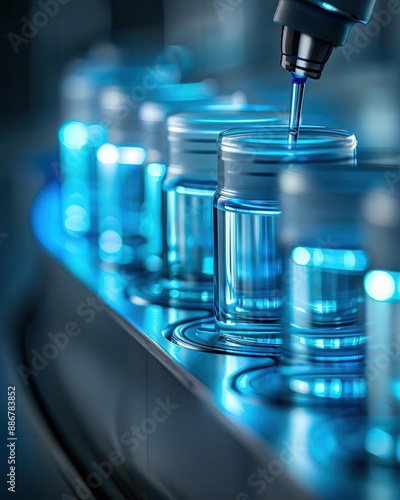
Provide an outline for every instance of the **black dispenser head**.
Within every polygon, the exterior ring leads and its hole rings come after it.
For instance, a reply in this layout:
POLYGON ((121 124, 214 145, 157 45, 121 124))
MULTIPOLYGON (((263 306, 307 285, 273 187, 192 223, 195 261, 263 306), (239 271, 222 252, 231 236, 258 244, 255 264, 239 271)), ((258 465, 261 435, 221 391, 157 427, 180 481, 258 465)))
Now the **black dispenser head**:
POLYGON ((281 44, 282 53, 281 64, 283 68, 300 75, 316 79, 320 78, 325 65, 329 58, 334 48, 345 44, 352 26, 358 22, 367 23, 371 15, 375 0, 332 0, 328 3, 317 0, 280 0, 273 20, 283 25, 281 44))

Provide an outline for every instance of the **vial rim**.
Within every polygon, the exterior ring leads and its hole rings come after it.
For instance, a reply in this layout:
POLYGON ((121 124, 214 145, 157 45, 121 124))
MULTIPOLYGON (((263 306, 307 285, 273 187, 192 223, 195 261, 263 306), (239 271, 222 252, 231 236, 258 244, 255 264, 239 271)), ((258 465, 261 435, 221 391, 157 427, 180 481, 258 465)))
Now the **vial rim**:
POLYGON ((215 141, 223 130, 236 128, 241 125, 252 126, 261 126, 273 123, 277 124, 282 122, 283 116, 286 110, 282 107, 264 104, 245 104, 223 103, 214 103, 210 104, 198 105, 191 106, 187 109, 173 114, 168 118, 167 123, 169 135, 171 139, 176 138, 183 139, 185 136, 191 140, 200 139, 211 136, 215 141))
POLYGON ((287 125, 264 126, 257 129, 245 128, 235 128, 221 132, 217 141, 218 148, 221 153, 233 153, 239 155, 250 155, 253 161, 270 157, 293 157, 306 155, 310 157, 315 157, 321 154, 326 155, 338 156, 342 153, 348 153, 355 152, 358 142, 355 135, 351 132, 346 130, 321 126, 305 125, 301 127, 299 139, 295 145, 288 142, 289 133, 287 125))

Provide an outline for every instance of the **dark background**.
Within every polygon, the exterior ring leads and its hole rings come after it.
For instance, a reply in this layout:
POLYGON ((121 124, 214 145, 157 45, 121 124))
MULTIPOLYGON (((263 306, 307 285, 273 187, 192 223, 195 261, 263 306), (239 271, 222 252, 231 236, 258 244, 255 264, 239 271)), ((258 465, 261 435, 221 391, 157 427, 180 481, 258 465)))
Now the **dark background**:
MULTIPOLYGON (((59 122, 58 95, 59 80, 68 61, 84 53, 96 44, 127 39, 138 54, 148 44, 160 48, 165 44, 184 44, 192 50, 195 58, 195 77, 215 77, 226 88, 240 88, 240 82, 250 82, 256 90, 254 94, 270 102, 272 94, 284 103, 289 97, 289 76, 279 68, 279 46, 280 28, 271 21, 277 1, 245 0, 222 21, 218 16, 211 0, 71 0, 60 8, 59 13, 26 44, 20 45, 18 55, 13 49, 8 38, 10 32, 21 34, 23 16, 30 19, 40 8, 37 0, 4 0, 1 7, 0 24, 0 231, 0 363, 1 376, 0 397, 0 436, 5 435, 5 415, 6 387, 17 382, 16 366, 23 360, 21 346, 22 338, 43 312, 41 302, 51 270, 44 266, 37 246, 30 232, 29 215, 32 200, 52 173, 43 168, 43 158, 56 148, 59 122)), ((308 84, 305 113, 317 122, 353 130, 363 145, 398 146, 400 126, 400 54, 400 14, 375 36, 368 38, 364 48, 354 55, 350 64, 338 48, 320 81, 308 84)), ((18 427, 22 442, 19 455, 19 494, 13 498, 59 498, 59 492, 65 491, 63 480, 42 443, 40 426, 35 423, 36 414, 29 405, 20 400, 18 427)), ((376 10, 386 9, 388 0, 379 0, 376 10)), ((354 45, 357 34, 353 34, 348 42, 354 45)), ((4 486, 2 461, 0 488, 4 486)), ((55 305, 52 314, 56 317, 58 313, 55 305)), ((3 441, 0 456, 3 460, 3 441)))

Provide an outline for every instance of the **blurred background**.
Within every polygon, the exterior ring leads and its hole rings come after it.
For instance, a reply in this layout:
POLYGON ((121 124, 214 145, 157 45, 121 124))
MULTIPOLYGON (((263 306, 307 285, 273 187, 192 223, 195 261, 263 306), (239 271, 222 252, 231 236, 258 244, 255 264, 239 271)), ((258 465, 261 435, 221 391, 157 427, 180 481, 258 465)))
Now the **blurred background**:
MULTIPOLYGON (((160 60, 179 66, 183 82, 210 79, 218 85, 220 94, 238 92, 250 102, 289 105, 290 77, 280 66, 280 27, 272 21, 277 1, 253 0, 148 0, 144 2, 132 0, 20 0, 2 4, 0 51, 2 74, 0 81, 0 264, 2 285, 0 289, 2 383, 0 401, 4 404, 7 386, 16 384, 20 339, 38 316, 49 313, 57 319, 59 304, 44 310, 41 302, 51 268, 42 265, 39 251, 31 235, 29 220, 30 207, 37 192, 56 171, 51 165, 57 151, 57 131, 64 118, 60 100, 66 75, 79 74, 83 60, 93 67, 101 66, 103 60, 111 67, 123 59, 139 65, 154 65, 160 60)), ((335 126, 354 131, 361 145, 397 147, 400 128, 400 9, 398 14, 375 18, 373 28, 359 26, 354 29, 346 48, 337 48, 320 81, 308 82, 303 121, 312 124, 335 126)), ((30 418, 20 417, 20 435, 25 436, 26 453, 20 453, 20 499, 35 490, 41 492, 43 498, 57 498, 53 491, 65 491, 61 477, 52 474, 54 465, 44 449, 34 452, 37 433, 30 418), (54 484, 42 482, 51 476, 54 484)), ((377 0, 375 13, 388 9, 388 0, 377 0)), ((5 429, 4 416, 0 426, 5 429)))

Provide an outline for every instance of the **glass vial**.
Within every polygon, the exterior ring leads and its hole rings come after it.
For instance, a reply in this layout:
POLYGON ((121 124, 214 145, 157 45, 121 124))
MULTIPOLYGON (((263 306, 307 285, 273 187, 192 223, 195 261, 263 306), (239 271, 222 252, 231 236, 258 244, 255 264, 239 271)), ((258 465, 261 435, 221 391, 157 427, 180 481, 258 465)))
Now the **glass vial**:
POLYGON ((282 255, 278 244, 280 220, 282 210, 279 198, 278 175, 280 171, 302 164, 344 161, 354 165, 356 141, 352 134, 318 127, 302 127, 300 138, 295 147, 289 145, 287 127, 281 126, 255 130, 233 130, 221 134, 219 141, 219 171, 217 192, 214 199, 215 243, 215 323, 220 333, 232 342, 248 344, 258 343, 282 346, 281 319, 283 299, 282 280, 282 255))
POLYGON ((145 149, 140 146, 118 146, 108 143, 100 147, 97 154, 99 213, 99 256, 104 262, 138 266, 141 259, 139 253, 144 240, 140 233, 140 223, 142 203, 142 169, 146 156, 145 149))
POLYGON ((285 351, 289 358, 312 361, 339 362, 364 360, 367 337, 363 280, 368 268, 369 260, 361 230, 361 201, 377 177, 382 175, 379 168, 358 164, 356 169, 341 169, 335 164, 332 169, 316 168, 286 172, 281 177, 282 206, 284 211, 282 233, 282 241, 285 247, 288 277, 287 298, 288 325, 285 351))
POLYGON ((59 132, 59 146, 61 181, 61 195, 63 226, 68 233, 79 236, 84 234, 97 232, 98 201, 97 192, 97 178, 96 159, 97 151, 107 140, 107 130, 100 124, 88 124, 72 121, 63 125, 59 132))
POLYGON ((183 110, 194 105, 210 103, 219 98, 214 97, 217 91, 216 85, 209 82, 192 82, 194 83, 174 84, 166 85, 152 90, 138 110, 140 135, 147 152, 147 164, 144 172, 145 200, 143 215, 143 225, 147 242, 146 255, 144 265, 150 271, 159 271, 162 266, 162 212, 161 208, 162 190, 161 186, 165 174, 169 156, 166 121, 168 116, 174 112, 183 110))
POLYGON ((268 106, 224 105, 211 105, 171 116, 168 120, 168 133, 170 158, 167 173, 163 186, 164 220, 164 235, 163 268, 165 277, 173 288, 184 297, 192 297, 193 301, 208 302, 211 308, 213 297, 214 256, 213 225, 213 198, 217 183, 217 153, 216 140, 222 130, 240 125, 246 126, 279 123, 282 117, 276 108, 268 106))
POLYGON ((366 436, 365 447, 373 461, 390 466, 400 466, 400 253, 400 192, 398 188, 398 169, 382 168, 382 178, 390 182, 397 178, 396 185, 391 184, 375 189, 366 197, 364 205, 365 234, 371 261, 371 269, 364 280, 367 297, 368 340, 366 374, 368 389, 369 428, 366 436))

